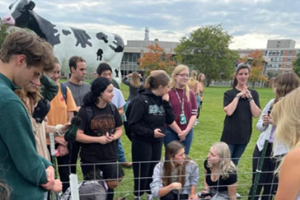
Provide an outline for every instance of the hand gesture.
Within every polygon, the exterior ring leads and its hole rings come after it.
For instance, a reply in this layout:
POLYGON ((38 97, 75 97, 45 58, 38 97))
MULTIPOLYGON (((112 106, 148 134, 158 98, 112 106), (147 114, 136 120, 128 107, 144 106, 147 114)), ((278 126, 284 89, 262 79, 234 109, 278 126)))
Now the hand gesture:
POLYGON ((264 114, 263 117, 263 125, 266 126, 270 124, 273 124, 273 121, 269 115, 270 114, 264 114))
POLYGON ((165 134, 161 133, 161 129, 158 128, 154 130, 154 137, 157 138, 161 138, 165 136, 165 134))
POLYGON ((246 94, 245 92, 246 98, 252 98, 251 92, 247 89, 246 90, 246 94))
POLYGON ((57 148, 58 153, 59 151, 59 156, 56 157, 61 157, 67 155, 69 152, 67 147, 63 145, 59 145, 57 148))
POLYGON ((182 132, 178 134, 178 136, 180 140, 180 141, 184 141, 186 138, 187 133, 188 134, 187 130, 183 130, 182 132))
POLYGON ((50 190, 57 193, 58 193, 62 191, 62 183, 59 179, 55 179, 54 182, 55 182, 54 187, 50 190))
POLYGON ((162 98, 163 100, 169 102, 169 94, 167 93, 163 95, 162 98))
POLYGON ((106 135, 102 136, 99 137, 99 143, 102 144, 107 144, 113 141, 114 139, 114 134, 109 134, 107 131, 106 135))
POLYGON ((247 89, 248 88, 244 89, 240 92, 236 95, 239 96, 241 98, 246 98, 247 89))
POLYGON ((72 123, 68 122, 62 126, 61 129, 61 130, 64 135, 69 128, 71 124, 72 123))
POLYGON ((54 168, 51 166, 50 166, 46 169, 47 179, 47 183, 45 184, 41 184, 41 186, 47 190, 49 190, 53 189, 53 188, 55 184, 54 175, 55 175, 54 172, 54 168))
POLYGON ((175 182, 171 183, 173 189, 176 190, 180 190, 182 188, 182 184, 178 182, 175 182))
POLYGON ((66 142, 65 139, 62 137, 55 137, 55 141, 59 144, 64 145, 62 146, 67 146, 68 144, 67 140, 66 142))

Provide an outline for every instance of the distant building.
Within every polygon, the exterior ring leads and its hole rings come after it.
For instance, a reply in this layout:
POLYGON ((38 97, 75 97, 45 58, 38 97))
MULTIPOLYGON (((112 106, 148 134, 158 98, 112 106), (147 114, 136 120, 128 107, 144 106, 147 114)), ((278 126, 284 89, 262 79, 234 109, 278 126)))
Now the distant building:
POLYGON ((276 40, 268 40, 266 49, 239 49, 237 50, 240 55, 240 57, 243 57, 249 55, 249 53, 257 50, 263 53, 265 60, 269 60, 265 70, 265 75, 267 75, 269 71, 270 72, 274 74, 278 74, 288 72, 292 70, 293 68, 293 62, 296 58, 297 54, 299 54, 300 53, 300 49, 296 49, 295 47, 296 43, 294 40, 288 39, 280 39, 276 40))
MULTIPOLYGON (((237 50, 241 58, 245 56, 249 56, 249 53, 257 50, 263 53, 265 63, 264 64, 264 74, 266 75, 270 72, 275 75, 278 74, 291 71, 294 68, 292 63, 300 52, 300 49, 295 49, 296 42, 291 39, 271 39, 267 41, 267 47, 264 49, 239 49, 237 50)), ((126 45, 124 49, 124 53, 121 64, 121 69, 122 75, 126 75, 134 71, 142 71, 138 67, 138 59, 142 57, 148 51, 147 47, 156 43, 166 51, 166 53, 170 53, 174 55, 174 50, 180 42, 176 42, 160 41, 158 39, 150 40, 149 35, 149 30, 146 26, 144 40, 128 40, 126 45)))
POLYGON ((178 42, 174 42, 160 41, 157 39, 150 41, 149 36, 149 30, 146 26, 145 31, 145 36, 144 40, 128 40, 126 45, 124 49, 124 53, 121 64, 121 69, 122 75, 126 75, 134 71, 140 71, 142 70, 138 68, 138 59, 142 57, 143 57, 144 54, 148 52, 147 46, 151 45, 155 45, 156 42, 160 47, 164 48, 165 52, 169 54, 169 53, 174 54, 174 50, 178 44, 181 44, 178 42))

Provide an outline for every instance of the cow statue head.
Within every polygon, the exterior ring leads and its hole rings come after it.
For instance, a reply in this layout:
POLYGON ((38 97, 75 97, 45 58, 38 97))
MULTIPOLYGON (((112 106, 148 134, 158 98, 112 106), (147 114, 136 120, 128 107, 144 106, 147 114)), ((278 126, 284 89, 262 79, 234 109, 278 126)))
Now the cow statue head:
POLYGON ((11 15, 8 15, 3 18, 4 23, 8 25, 14 25, 22 28, 27 27, 30 20, 31 18, 33 8, 34 10, 35 4, 33 1, 23 0, 17 0, 17 1, 9 6, 9 8, 12 12, 11 15))

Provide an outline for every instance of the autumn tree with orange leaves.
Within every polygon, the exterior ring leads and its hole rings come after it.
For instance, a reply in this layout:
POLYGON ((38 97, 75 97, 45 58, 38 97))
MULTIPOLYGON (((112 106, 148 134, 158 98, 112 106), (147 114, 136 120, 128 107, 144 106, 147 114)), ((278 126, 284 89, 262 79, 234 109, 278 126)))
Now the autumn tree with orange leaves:
POLYGON ((139 68, 145 70, 146 72, 146 76, 149 75, 152 70, 163 70, 167 72, 169 74, 172 72, 176 64, 176 62, 172 60, 172 54, 167 54, 163 48, 161 47, 156 43, 154 44, 156 45, 150 45, 147 47, 149 51, 143 55, 143 57, 138 59, 139 64, 139 68))
POLYGON ((247 62, 247 61, 249 57, 252 59, 252 62, 250 63, 251 67, 251 72, 248 80, 252 85, 253 89, 254 87, 256 82, 261 82, 259 81, 266 82, 268 81, 267 75, 266 77, 263 73, 263 53, 257 50, 255 51, 251 51, 248 55, 248 57, 246 55, 243 59, 242 58, 243 62, 247 62))

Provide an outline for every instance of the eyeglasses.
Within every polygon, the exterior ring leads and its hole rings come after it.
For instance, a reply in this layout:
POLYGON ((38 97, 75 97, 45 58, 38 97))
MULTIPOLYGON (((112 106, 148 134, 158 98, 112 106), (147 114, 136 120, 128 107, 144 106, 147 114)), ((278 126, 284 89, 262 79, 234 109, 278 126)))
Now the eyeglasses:
POLYGON ((188 79, 189 75, 190 74, 176 74, 182 77, 187 77, 188 79))

